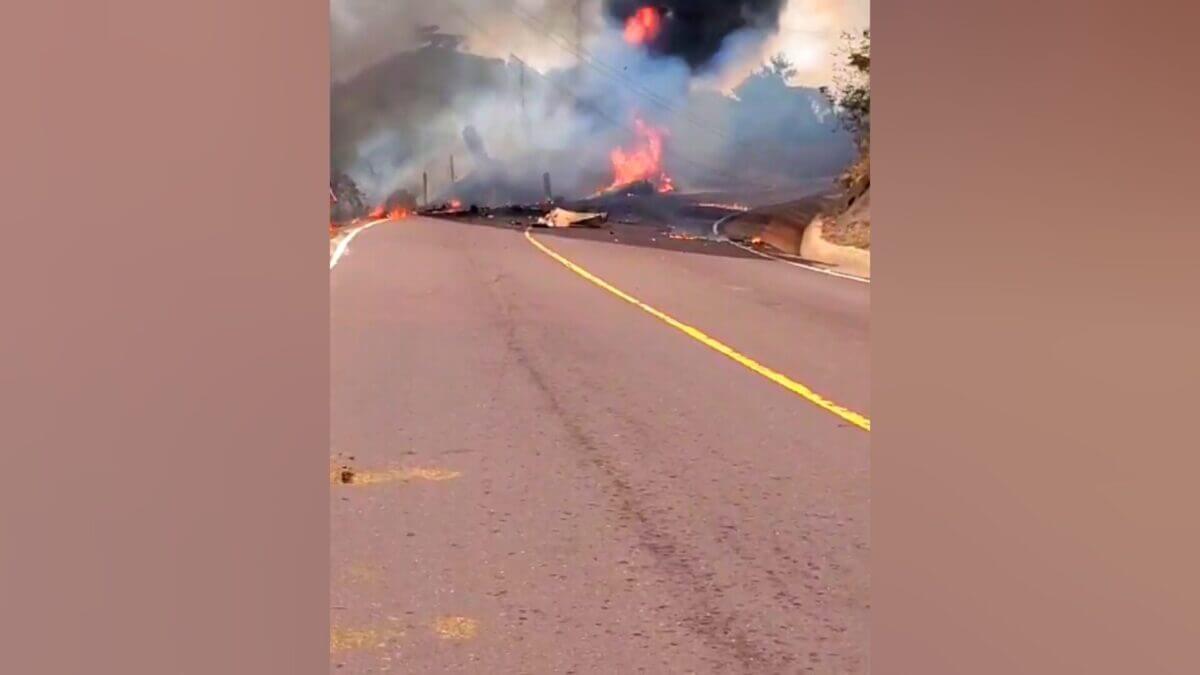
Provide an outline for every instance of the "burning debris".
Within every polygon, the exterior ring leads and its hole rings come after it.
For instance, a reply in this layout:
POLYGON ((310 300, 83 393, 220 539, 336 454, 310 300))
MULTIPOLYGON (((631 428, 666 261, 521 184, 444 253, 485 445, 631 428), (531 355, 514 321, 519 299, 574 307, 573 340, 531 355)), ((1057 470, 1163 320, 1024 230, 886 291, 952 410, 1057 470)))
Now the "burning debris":
POLYGON ((645 180, 641 180, 633 183, 620 185, 603 189, 595 194, 593 197, 616 196, 634 197, 641 196, 650 196, 660 193, 655 185, 649 181, 645 180))
POLYGON ((388 208, 381 206, 375 209, 369 216, 373 219, 377 219, 398 220, 403 219, 409 216, 411 212, 402 208, 388 208))
POLYGON ((406 190, 401 189, 394 192, 370 213, 371 219, 385 219, 396 220, 404 218, 417 210, 417 201, 414 195, 406 190))
MULTIPOLYGON (((424 208, 418 210, 418 214, 424 216, 452 216, 465 215, 472 212, 471 209, 464 208, 462 202, 458 200, 452 200, 442 204, 424 208)), ((478 208, 474 206, 476 212, 478 212, 478 208)))
POLYGON ((631 186, 641 183, 650 184, 656 192, 667 193, 674 191, 673 180, 664 169, 662 163, 664 130, 649 125, 640 118, 634 118, 636 142, 629 150, 619 147, 612 150, 610 156, 614 178, 612 184, 600 192, 628 191, 631 186))

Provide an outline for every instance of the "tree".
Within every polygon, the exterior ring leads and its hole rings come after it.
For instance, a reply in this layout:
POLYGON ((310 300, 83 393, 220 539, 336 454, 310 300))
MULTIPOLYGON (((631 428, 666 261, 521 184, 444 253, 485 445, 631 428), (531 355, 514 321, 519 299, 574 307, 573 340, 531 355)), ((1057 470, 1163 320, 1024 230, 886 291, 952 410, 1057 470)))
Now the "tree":
POLYGON ((857 35, 843 33, 843 47, 837 55, 832 88, 823 87, 822 92, 835 107, 840 125, 852 135, 858 148, 859 157, 841 176, 840 181, 847 191, 848 205, 854 203, 870 188, 870 32, 868 28, 857 35))
POLYGON ((366 210, 366 198, 351 177, 344 173, 338 172, 334 176, 330 183, 330 191, 337 202, 331 201, 331 221, 338 222, 347 221, 364 215, 366 210))
POLYGON ((834 56, 838 59, 835 68, 832 88, 823 86, 822 91, 836 108, 842 126, 853 135, 862 155, 866 155, 869 149, 870 131, 870 32, 867 28, 858 35, 843 33, 843 48, 834 56))
POLYGON ((781 52, 771 57, 768 63, 762 70, 763 75, 773 75, 777 76, 785 82, 789 82, 798 72, 793 63, 781 52))

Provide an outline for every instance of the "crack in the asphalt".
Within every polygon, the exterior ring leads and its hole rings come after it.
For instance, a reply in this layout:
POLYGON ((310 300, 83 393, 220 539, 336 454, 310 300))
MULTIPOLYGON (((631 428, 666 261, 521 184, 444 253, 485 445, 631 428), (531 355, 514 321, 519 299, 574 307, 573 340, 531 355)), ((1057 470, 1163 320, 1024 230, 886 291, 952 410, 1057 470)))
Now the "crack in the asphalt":
MULTIPOLYGON (((821 610, 838 601, 824 596, 818 586, 820 579, 813 558, 822 558, 828 561, 837 559, 833 553, 824 553, 814 556, 810 554, 808 561, 800 572, 804 585, 811 597, 796 594, 777 570, 769 566, 757 565, 757 570, 772 591, 771 599, 784 611, 801 613, 811 621, 813 626, 820 626, 824 635, 809 634, 805 637, 819 641, 841 639, 849 629, 845 623, 837 621, 821 610)), ((719 530, 716 540, 748 568, 755 567, 756 558, 741 544, 736 524, 726 517, 718 517, 716 524, 719 530)), ((627 427, 639 432, 646 432, 650 429, 644 422, 618 408, 607 408, 606 412, 619 420, 627 427)), ((863 668, 855 655, 844 655, 842 667, 848 672, 857 672, 863 668)), ((791 555, 777 543, 773 543, 771 549, 778 560, 792 560, 791 555)), ((804 516, 819 519, 830 519, 830 517, 808 511, 804 516)), ((829 569, 836 571, 838 566, 836 562, 829 562, 829 569)), ((753 584, 755 580, 748 577, 742 581, 753 584)), ((804 543, 810 541, 805 534, 804 543)), ((851 602, 850 598, 845 598, 844 602, 851 602)))
POLYGON ((498 322, 507 350, 545 400, 562 429, 566 432, 577 449, 582 451, 581 461, 599 471, 604 478, 601 487, 623 517, 618 525, 631 529, 642 549, 648 552, 662 576, 686 590, 690 605, 681 623, 717 652, 732 657, 745 672, 778 672, 796 662, 796 655, 767 648, 738 627, 740 623, 736 614, 722 609, 716 599, 722 591, 711 579, 712 574, 699 571, 692 562, 697 556, 647 515, 649 510, 639 498, 628 477, 606 457, 602 449, 566 409, 543 373, 534 363, 528 350, 518 337, 511 306, 495 282, 487 285, 496 301, 500 316, 498 322))

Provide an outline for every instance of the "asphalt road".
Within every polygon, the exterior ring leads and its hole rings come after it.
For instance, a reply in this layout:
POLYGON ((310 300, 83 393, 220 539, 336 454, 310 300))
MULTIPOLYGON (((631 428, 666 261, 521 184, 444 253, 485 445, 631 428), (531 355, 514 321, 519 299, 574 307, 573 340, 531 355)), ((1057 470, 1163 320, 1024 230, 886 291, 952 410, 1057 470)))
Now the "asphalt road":
MULTIPOLYGON (((585 279, 537 248, 518 230, 410 217, 365 230, 331 272, 331 405, 334 463, 351 467, 355 484, 331 475, 331 673, 865 673, 869 648, 869 434, 585 279)), ((619 289, 869 419, 869 286, 753 257, 721 243, 686 252, 616 243, 603 237, 535 231, 536 240, 619 289)))

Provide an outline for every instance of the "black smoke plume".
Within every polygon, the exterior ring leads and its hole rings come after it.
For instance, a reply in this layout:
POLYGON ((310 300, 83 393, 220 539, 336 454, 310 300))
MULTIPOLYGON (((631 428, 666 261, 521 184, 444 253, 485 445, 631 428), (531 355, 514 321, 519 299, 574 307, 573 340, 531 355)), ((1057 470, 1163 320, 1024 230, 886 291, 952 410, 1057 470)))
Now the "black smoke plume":
POLYGON ((646 46, 652 54, 678 57, 684 60, 693 71, 704 71, 721 50, 727 37, 739 31, 747 29, 769 32, 777 31, 785 0, 605 0, 605 8, 608 14, 622 25, 642 7, 651 6, 658 10, 662 18, 661 32, 646 46))

